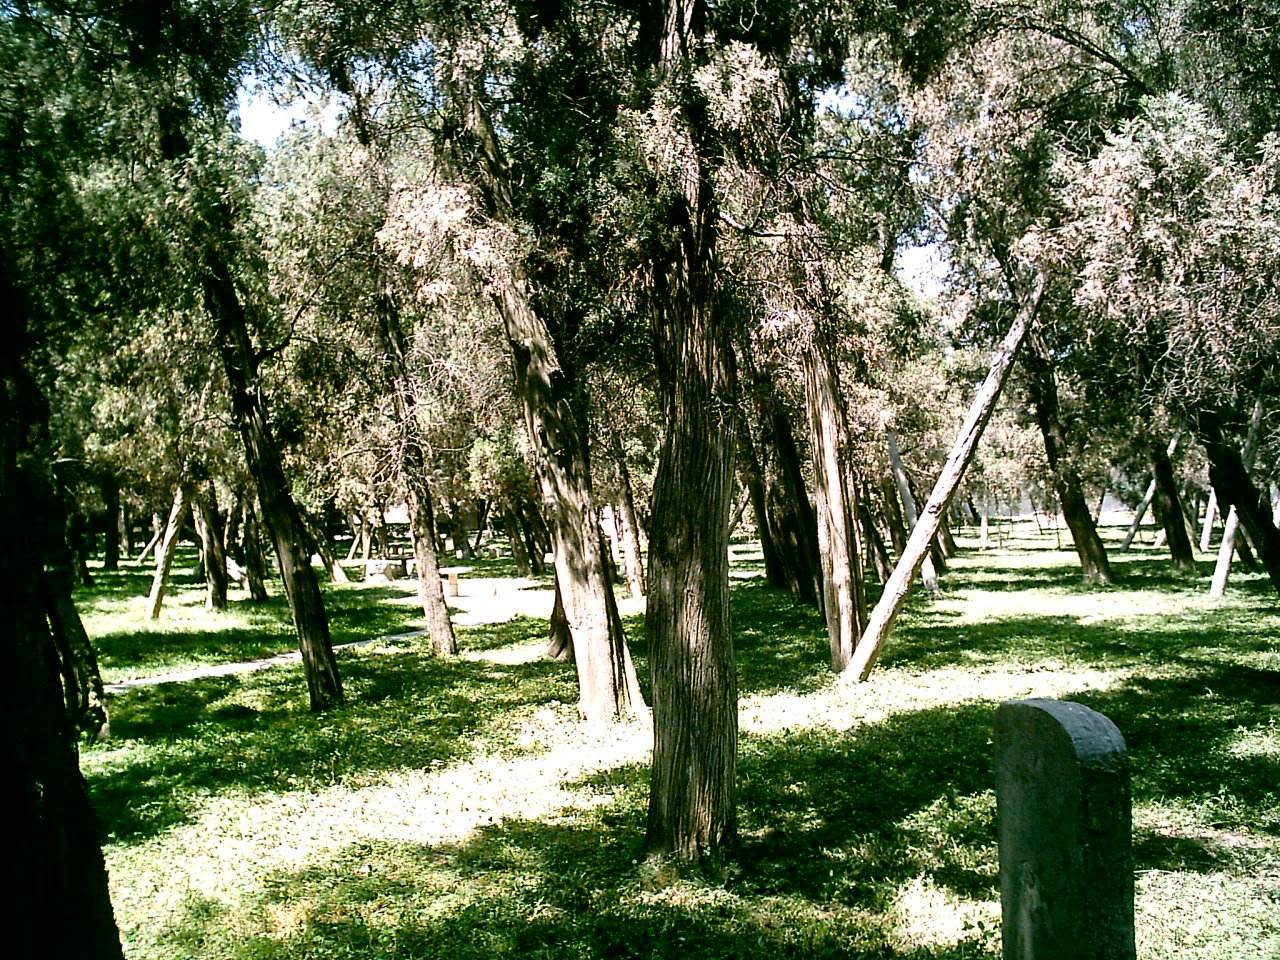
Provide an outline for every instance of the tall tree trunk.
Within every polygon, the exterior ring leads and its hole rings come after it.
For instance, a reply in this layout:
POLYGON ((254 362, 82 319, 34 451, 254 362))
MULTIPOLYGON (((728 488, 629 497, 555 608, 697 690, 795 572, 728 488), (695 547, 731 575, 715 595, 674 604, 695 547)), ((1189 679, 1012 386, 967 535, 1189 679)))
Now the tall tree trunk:
POLYGON ((1280 531, 1272 521, 1266 501, 1251 479, 1240 450, 1224 437, 1222 415, 1212 411, 1203 411, 1197 416, 1196 433, 1205 449, 1209 463, 1210 479, 1219 496, 1220 503, 1230 510, 1235 509, 1240 524, 1250 535, 1259 560, 1263 565, 1274 588, 1280 593, 1280 531))
POLYGON ((63 535, 63 528, 35 507, 54 498, 48 478, 34 470, 33 435, 45 433, 48 408, 34 381, 21 365, 26 346, 26 310, 19 291, 14 288, 7 236, 0 238, 0 303, 7 305, 5 349, 0 350, 0 527, 9 539, 0 555, 0 623, 4 623, 4 642, 0 644, 0 673, 6 683, 6 719, 0 734, 0 769, 4 769, 6 822, 5 865, 11 880, 5 893, 8 919, 3 932, 7 955, 17 958, 86 958, 120 960, 123 955, 109 897, 108 882, 94 814, 79 767, 76 746, 58 682, 58 659, 47 622, 41 545, 63 535))
MULTIPOLYGON (((299 643, 312 711, 325 709, 343 702, 342 685, 331 641, 329 626, 319 582, 307 551, 305 530, 282 467, 280 455, 268 424, 258 380, 258 359, 250 340, 245 311, 229 267, 211 237, 203 240, 201 277, 205 309, 213 320, 230 392, 233 415, 243 443, 249 470, 255 482, 262 511, 262 521, 273 543, 299 643)), ((218 199, 212 208, 221 216, 229 217, 225 200, 218 199)))
POLYGON ((445 599, 436 549, 436 535, 433 498, 430 486, 425 445, 418 424, 417 405, 406 359, 406 344, 397 306, 388 294, 379 301, 378 336, 385 364, 399 428, 398 463, 400 479, 405 490, 412 544, 415 554, 418 591, 434 652, 441 657, 457 654, 457 644, 445 599))
POLYGON ((873 667, 894 620, 905 602, 910 585, 927 554, 938 525, 952 498, 993 411, 1009 369, 1037 311, 1045 286, 1045 275, 1037 273, 1030 289, 1023 299, 1010 329, 996 351, 988 375, 976 394, 939 477, 919 519, 914 526, 906 547, 871 616, 863 638, 844 674, 848 678, 864 682, 873 667))
POLYGON ((529 552, 522 532, 515 516, 513 508, 505 512, 503 516, 504 529, 511 549, 517 575, 521 577, 528 577, 532 575, 532 571, 529 552))
POLYGON ((226 556, 223 549, 222 534, 215 503, 212 499, 215 495, 211 483, 205 491, 197 492, 192 499, 191 505, 194 524, 203 547, 206 588, 206 608, 211 609, 226 610, 228 585, 226 556))
POLYGON ((1027 387, 1043 441, 1054 487, 1080 562, 1083 579, 1086 583, 1112 584, 1114 580, 1105 549, 1086 501, 1082 481, 1070 458, 1067 435, 1061 419, 1057 384, 1047 347, 1036 333, 1032 333, 1028 349, 1021 355, 1027 374, 1027 387))
POLYGON ((1153 442, 1148 445, 1156 488, 1153 503, 1154 510, 1165 531, 1174 570, 1179 573, 1196 573, 1194 554, 1187 529, 1172 463, 1163 443, 1153 442))
POLYGON ((152 513, 152 536, 137 556, 136 562, 140 564, 144 562, 146 558, 154 553, 157 563, 159 558, 158 549, 162 539, 164 531, 163 522, 159 514, 152 513))
POLYGON ((840 672, 849 662, 862 631, 857 594, 862 579, 861 560, 856 523, 857 507, 855 493, 846 483, 847 473, 843 462, 845 441, 844 411, 835 372, 832 368, 830 358, 820 343, 812 343, 804 353, 804 386, 810 426, 810 446, 814 462, 815 490, 824 594, 823 606, 827 627, 832 671, 840 672))
MULTIPOLYGON (((678 107, 676 152, 684 148, 694 169, 682 176, 683 196, 667 210, 676 240, 667 255, 652 262, 654 336, 666 425, 654 484, 649 601, 646 617, 654 706, 654 738, 646 844, 650 852, 689 861, 715 857, 736 841, 736 796, 737 696, 729 601, 728 524, 734 477, 736 374, 731 325, 717 298, 716 234, 719 215, 697 112, 678 107)), ((686 96, 696 98, 692 58, 706 55, 700 43, 705 11, 697 0, 665 0, 659 63, 663 76, 686 96)))
MULTIPOLYGON (((908 477, 897 445, 895 433, 891 429, 885 428, 886 444, 891 468, 907 529, 913 534, 918 524, 918 513, 908 477)), ((922 559, 920 570, 922 585, 929 594, 936 596, 940 593, 933 555, 933 542, 931 538, 928 551, 922 559)))
POLYGON ((304 527, 308 535, 309 547, 313 546, 328 576, 330 582, 341 584, 349 583, 350 580, 338 559, 327 530, 324 514, 317 516, 304 517, 304 527))
MULTIPOLYGON (((576 373, 564 362, 544 317, 534 308, 530 281, 523 265, 516 262, 480 277, 502 320, 513 359, 516 387, 535 464, 543 508, 548 511, 556 573, 573 639, 582 715, 594 722, 643 713, 644 703, 624 638, 609 615, 612 588, 608 581, 593 506, 585 396, 576 373)), ((512 224, 515 218, 508 165, 488 114, 482 88, 465 66, 455 63, 455 72, 444 77, 467 139, 461 164, 486 206, 485 212, 499 223, 512 224)))
POLYGON ((189 505, 187 488, 180 483, 175 490, 173 502, 161 542, 156 549, 157 555, 157 563, 148 600, 148 615, 151 620, 159 619, 162 605, 184 517, 189 505))
POLYGON ((627 575, 629 586, 633 596, 643 597, 646 592, 644 558, 640 538, 640 530, 630 473, 625 456, 615 436, 615 444, 617 448, 617 463, 620 485, 620 506, 623 523, 623 535, 628 561, 627 575))

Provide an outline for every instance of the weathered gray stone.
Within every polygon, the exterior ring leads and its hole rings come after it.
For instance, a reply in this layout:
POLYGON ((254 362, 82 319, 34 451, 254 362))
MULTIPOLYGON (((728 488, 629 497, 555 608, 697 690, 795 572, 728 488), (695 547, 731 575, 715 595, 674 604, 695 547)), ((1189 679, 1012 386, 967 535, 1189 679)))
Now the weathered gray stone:
POLYGON ((371 559, 365 562, 366 572, 366 579, 372 581, 390 581, 405 578, 405 567, 402 561, 393 559, 371 559))
POLYGON ((1134 887, 1131 842, 1131 808, 1128 758, 1122 734, 1108 718, 1078 703, 1047 700, 1027 700, 1001 704, 995 718, 996 773, 1002 913, 1003 960, 1133 960, 1135 954, 1133 913, 1134 887))

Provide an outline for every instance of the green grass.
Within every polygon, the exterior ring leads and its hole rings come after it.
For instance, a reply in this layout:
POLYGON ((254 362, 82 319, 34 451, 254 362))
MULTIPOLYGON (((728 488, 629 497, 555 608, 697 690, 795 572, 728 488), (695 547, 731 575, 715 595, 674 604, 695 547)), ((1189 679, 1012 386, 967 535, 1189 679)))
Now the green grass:
MULTIPOLYGON (((824 630, 816 615, 754 579, 735 583, 733 598, 741 700, 738 856, 720 869, 678 878, 643 862, 649 733, 639 724, 593 730, 576 720, 573 670, 538 659, 545 627, 530 619, 459 631, 460 658, 441 662, 419 640, 374 644, 340 654, 350 704, 323 716, 310 715, 297 667, 129 691, 111 699, 113 739, 84 749, 83 764, 100 813, 117 912, 130 958, 850 957, 956 960, 997 957, 999 920, 990 729, 996 703, 1025 695, 1076 699, 1108 714, 1126 736, 1133 758, 1139 957, 1264 960, 1280 955, 1280 604, 1260 576, 1237 576, 1226 601, 1210 603, 1205 580, 1171 577, 1157 551, 1114 555, 1121 583, 1106 591, 1082 588, 1067 553, 1021 526, 999 552, 964 551, 944 577, 943 600, 913 596, 870 683, 847 689, 830 682, 824 630)), ((190 625, 155 631, 130 620, 126 587, 103 579, 85 604, 111 670, 232 657, 234 651, 291 646, 285 610, 235 603, 226 630, 190 625)), ((414 607, 391 602, 401 591, 354 585, 329 592, 336 633, 390 635, 412 621, 414 607)), ((627 622, 642 677, 647 673, 640 622, 627 622)))

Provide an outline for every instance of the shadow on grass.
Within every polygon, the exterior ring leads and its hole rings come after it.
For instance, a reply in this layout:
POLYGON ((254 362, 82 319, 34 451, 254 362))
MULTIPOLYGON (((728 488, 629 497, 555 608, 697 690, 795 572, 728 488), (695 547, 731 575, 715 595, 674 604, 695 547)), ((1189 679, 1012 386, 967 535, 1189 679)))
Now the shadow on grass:
POLYGON ((115 842, 133 843, 188 820, 210 795, 228 792, 268 792, 319 788, 339 782, 355 786, 391 771, 420 768, 466 758, 479 746, 504 743, 514 709, 576 702, 572 672, 560 664, 541 662, 510 667, 479 661, 442 661, 419 652, 339 655, 349 705, 318 715, 308 712, 305 685, 299 667, 131 690, 113 699, 113 739, 85 750, 93 762, 89 782, 104 830, 115 842))

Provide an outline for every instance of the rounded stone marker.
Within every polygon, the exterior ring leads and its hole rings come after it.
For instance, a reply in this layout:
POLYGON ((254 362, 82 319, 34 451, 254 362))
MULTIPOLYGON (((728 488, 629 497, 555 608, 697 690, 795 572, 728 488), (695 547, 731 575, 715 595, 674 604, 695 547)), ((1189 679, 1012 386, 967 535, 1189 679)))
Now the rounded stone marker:
POLYGON ((1003 960, 1133 960, 1135 953, 1133 915, 1134 885, 1131 840, 1131 809, 1128 758, 1123 736, 1106 716, 1074 702, 1035 699, 1004 703, 997 708, 995 720, 996 782, 1002 917, 1003 960))

